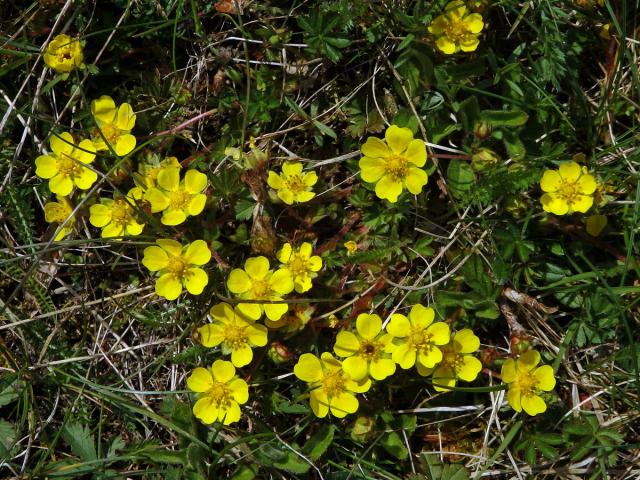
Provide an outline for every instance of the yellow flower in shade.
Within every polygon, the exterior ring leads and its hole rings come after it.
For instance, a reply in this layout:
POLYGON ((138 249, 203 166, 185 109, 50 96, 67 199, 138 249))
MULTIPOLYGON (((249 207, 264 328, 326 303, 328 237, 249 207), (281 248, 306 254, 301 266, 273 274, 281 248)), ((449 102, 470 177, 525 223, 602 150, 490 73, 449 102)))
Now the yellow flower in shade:
POLYGON ((180 169, 173 167, 160 169, 157 178, 157 186, 148 189, 143 198, 150 203, 152 212, 163 212, 161 222, 165 225, 177 225, 182 223, 190 216, 195 216, 201 213, 205 206, 206 196, 203 192, 207 188, 208 180, 206 175, 194 169, 188 170, 180 182, 180 169))
POLYGON ((314 414, 320 418, 326 417, 329 412, 336 417, 342 418, 351 413, 358 411, 359 403, 354 394, 368 391, 372 382, 367 378, 358 382, 351 378, 345 371, 341 363, 328 352, 324 352, 320 358, 310 353, 302 354, 294 368, 294 373, 297 378, 308 383, 310 388, 310 405, 314 414))
POLYGON ((117 196, 113 199, 100 198, 100 203, 90 206, 90 223, 94 226, 102 229, 101 238, 109 238, 140 235, 143 231, 144 225, 136 221, 134 208, 136 190, 132 189, 126 198, 121 196, 117 196))
POLYGON ((501 369, 502 380, 509 385, 507 399, 512 408, 518 412, 524 411, 532 417, 547 410, 545 402, 539 395, 540 392, 553 390, 556 382, 552 366, 544 365, 536 368, 540 361, 540 355, 537 351, 531 350, 524 353, 516 360, 510 358, 506 360, 501 369))
POLYGON ((197 240, 184 246, 172 239, 156 239, 157 246, 150 246, 145 249, 142 264, 153 272, 158 272, 159 276, 154 289, 158 295, 169 300, 175 300, 181 293, 184 285, 188 292, 194 295, 200 295, 208 282, 208 277, 204 270, 198 267, 207 264, 211 257, 211 253, 205 241, 197 240))
POLYGON ((545 192, 540 199, 544 210, 557 215, 570 214, 577 211, 583 213, 587 212, 593 204, 593 195, 597 187, 596 179, 589 174, 586 167, 582 167, 577 163, 572 161, 561 164, 558 170, 545 170, 540 183, 541 189, 545 192))
POLYGON ((347 256, 350 256, 357 252, 358 248, 358 244, 354 241, 348 241, 344 243, 344 246, 347 251, 347 256))
POLYGON ((124 156, 131 152, 136 147, 136 138, 130 133, 135 125, 136 117, 130 104, 124 103, 117 108, 113 99, 109 96, 103 95, 98 99, 91 102, 91 111, 98 128, 93 135, 93 140, 95 147, 98 151, 108 150, 112 150, 119 156, 124 156))
POLYGON ((312 190, 313 185, 317 182, 317 176, 315 172, 302 173, 303 165, 298 162, 285 162, 282 166, 282 173, 279 175, 272 171, 268 171, 268 185, 276 191, 277 195, 285 204, 290 205, 294 203, 300 203, 307 202, 313 198, 315 194, 312 190))
POLYGON ((392 359, 404 369, 410 368, 417 363, 424 368, 431 368, 442 361, 443 355, 440 347, 447 344, 450 339, 450 328, 445 322, 434 322, 435 314, 434 309, 417 304, 413 306, 407 318, 401 314, 393 314, 386 330, 393 337, 393 341, 388 344, 388 352, 392 354, 392 359))
POLYGON ((465 52, 471 52, 476 50, 479 44, 479 36, 484 26, 482 16, 478 13, 470 13, 467 8, 464 1, 460 0, 456 0, 448 3, 443 14, 435 18, 428 27, 429 32, 437 37, 436 41, 436 45, 439 50, 446 54, 453 54, 461 50, 465 52))
POLYGON ((74 69, 82 66, 83 58, 83 51, 80 41, 65 34, 59 34, 50 41, 45 50, 43 56, 45 64, 50 68, 59 73, 67 73, 74 69))
POLYGON ((317 273, 322 267, 322 259, 318 256, 312 256, 312 247, 310 243, 305 242, 297 249, 293 249, 290 243, 286 243, 276 255, 278 260, 282 263, 281 267, 288 270, 294 282, 294 288, 296 292, 301 293, 308 291, 312 288, 312 279, 317 277, 317 273))
MULTIPOLYGON (((290 271, 286 269, 270 270, 269 260, 263 256, 247 258, 244 269, 235 269, 230 273, 227 283, 227 288, 241 299, 245 300, 277 302, 282 300, 282 296, 292 292, 294 284, 290 271)), ((253 320, 259 320, 263 311, 270 320, 278 320, 288 311, 287 303, 239 303, 238 308, 244 315, 253 320)))
POLYGON ((396 364, 385 352, 392 339, 391 335, 382 333, 382 322, 379 316, 375 314, 359 314, 356 320, 356 327, 357 335, 349 331, 342 331, 338 333, 334 347, 334 351, 338 356, 347 357, 342 363, 343 370, 349 374, 354 380, 362 380, 369 376, 375 380, 382 380, 395 373, 396 364))
POLYGON ((200 367, 196 368, 187 379, 187 385, 190 390, 197 393, 197 400, 193 407, 193 414, 205 424, 210 424, 218 420, 225 425, 237 422, 240 418, 241 412, 239 405, 245 404, 248 400, 248 385, 244 380, 237 377, 235 368, 230 361, 216 360, 210 370, 200 367))
POLYGON ((277 320, 271 320, 267 317, 263 320, 266 326, 271 329, 278 329, 282 328, 285 332, 290 333, 298 331, 304 328, 311 318, 315 308, 305 303, 297 303, 293 304, 289 304, 289 311, 277 320))
POLYGON ((74 230, 75 223, 75 219, 72 215, 73 207, 70 201, 67 197, 57 196, 57 202, 47 202, 44 207, 45 222, 50 223, 56 223, 60 225, 66 222, 66 223, 58 232, 53 241, 60 241, 74 230))
POLYGON ((476 379, 482 368, 482 363, 471 354, 475 352, 479 349, 480 343, 479 338, 469 329, 464 329, 459 331, 451 338, 449 343, 441 347, 443 357, 441 362, 434 368, 425 368, 418 362, 417 369, 418 373, 423 376, 432 375, 433 384, 436 391, 448 391, 451 387, 455 387, 458 379, 470 382, 476 379))
POLYGON ((252 347, 261 347, 267 344, 267 328, 248 319, 237 309, 225 303, 221 303, 211 307, 210 314, 214 321, 197 329, 197 335, 203 346, 209 348, 221 345, 223 354, 231 354, 231 361, 237 367, 242 367, 249 364, 253 358, 252 347))
POLYGON ((97 180, 97 174, 85 166, 93 162, 95 158, 95 149, 91 140, 82 140, 77 146, 74 142, 73 137, 67 131, 59 135, 52 135, 50 139, 50 145, 53 152, 49 155, 42 155, 36 158, 36 175, 41 178, 49 179, 49 188, 52 193, 63 196, 69 195, 75 185, 82 190, 88 190, 97 180))
POLYGON ((420 168, 425 165, 427 157, 426 148, 423 141, 413 138, 413 134, 410 129, 391 125, 385 132, 385 141, 375 137, 369 137, 360 149, 363 155, 359 162, 362 179, 366 182, 376 182, 375 193, 380 198, 395 203, 405 187, 414 195, 419 194, 428 181, 427 173, 420 168))

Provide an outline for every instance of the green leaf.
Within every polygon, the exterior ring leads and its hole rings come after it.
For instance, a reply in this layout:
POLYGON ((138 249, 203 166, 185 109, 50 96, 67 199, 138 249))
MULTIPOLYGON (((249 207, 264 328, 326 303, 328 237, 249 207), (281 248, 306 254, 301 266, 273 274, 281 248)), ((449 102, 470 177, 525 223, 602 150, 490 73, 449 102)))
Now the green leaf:
POLYGON ((237 220, 243 221, 250 220, 253 216, 253 212, 255 208, 256 203, 251 199, 240 198, 234 206, 235 215, 237 220))
POLYGON ((240 465, 236 470, 231 477, 230 480, 253 480, 256 476, 258 472, 258 467, 254 465, 240 465))
POLYGON ((322 456, 333 441, 335 429, 334 425, 323 424, 309 439, 305 444, 302 450, 304 454, 313 460, 316 460, 322 456))
POLYGON ((462 465, 452 464, 445 464, 439 461, 437 455, 433 454, 423 454, 421 459, 426 465, 425 480, 466 480, 470 479, 470 474, 462 465))
POLYGON ((70 446, 72 452, 85 462, 97 460, 97 455, 95 447, 95 442, 89 428, 76 421, 71 421, 64 425, 62 433, 63 440, 70 446))
POLYGON ((337 135, 335 131, 331 128, 323 123, 317 120, 313 120, 313 122, 314 126, 324 134, 329 136, 335 140, 337 140, 337 135))
POLYGON ((0 458, 5 458, 10 455, 11 450, 15 445, 17 435, 14 426, 9 422, 3 419, 0 419, 0 458))
POLYGON ((0 407, 4 406, 9 404, 18 398, 21 390, 21 383, 17 380, 17 376, 14 374, 8 374, 10 375, 3 376, 0 393, 0 407))
POLYGON ((447 175, 448 185, 454 197, 459 198, 463 197, 473 186, 475 181, 475 177, 472 169, 469 163, 455 159, 450 162, 447 171, 447 175))
POLYGON ((391 432, 386 433, 382 438, 381 444, 387 452, 400 460, 404 460, 408 457, 409 453, 400 436, 397 432, 391 432))
POLYGON ((527 121, 529 117, 525 112, 518 110, 507 111, 499 110, 484 110, 480 112, 480 118, 489 124, 494 127, 516 127, 523 126, 527 121))

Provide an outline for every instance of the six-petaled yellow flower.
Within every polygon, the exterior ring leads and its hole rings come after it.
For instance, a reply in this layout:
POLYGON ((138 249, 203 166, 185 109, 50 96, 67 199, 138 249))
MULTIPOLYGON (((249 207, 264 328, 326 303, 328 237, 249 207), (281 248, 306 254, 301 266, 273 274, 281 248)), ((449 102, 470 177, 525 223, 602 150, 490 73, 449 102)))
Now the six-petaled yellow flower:
POLYGON ((237 367, 242 367, 250 363, 253 358, 252 347, 261 347, 267 344, 267 328, 248 319, 241 313, 237 307, 235 309, 224 302, 211 307, 210 314, 214 321, 197 329, 198 337, 203 346, 208 348, 221 345, 223 354, 231 354, 231 361, 237 367))
POLYGON ((483 20, 481 14, 469 12, 463 0, 456 0, 448 3, 443 14, 434 19, 428 28, 429 32, 437 37, 436 41, 436 45, 439 50, 446 54, 453 54, 461 50, 465 52, 471 52, 476 50, 479 44, 479 36, 484 26, 483 20))
POLYGON ((343 370, 355 380, 361 380, 369 376, 375 380, 382 380, 395 373, 396 365, 386 352, 393 337, 382 332, 382 322, 379 316, 375 314, 360 314, 356 320, 356 334, 349 331, 342 331, 338 333, 334 347, 334 351, 338 356, 346 357, 342 364, 343 370))
POLYGON ((336 417, 341 418, 358 410, 359 403, 354 394, 367 392, 372 384, 369 378, 359 381, 355 381, 345 372, 341 363, 328 352, 324 352, 320 358, 307 352, 301 356, 294 368, 294 372, 297 378, 308 383, 310 388, 310 405, 314 414, 320 418, 326 417, 329 412, 336 417))
POLYGON ((66 73, 83 65, 83 50, 80 41, 65 34, 60 34, 53 38, 47 46, 43 54, 44 61, 47 66, 59 73, 66 73))
POLYGON ((540 182, 541 189, 545 192, 540 199, 544 210, 557 215, 563 215, 577 212, 586 213, 593 204, 593 195, 597 187, 596 179, 589 174, 586 167, 582 167, 577 163, 572 161, 561 164, 558 170, 549 170, 545 171, 540 182))
POLYGON ((52 151, 51 155, 41 155, 36 160, 36 175, 41 178, 49 179, 49 190, 57 195, 66 196, 70 194, 74 185, 83 190, 89 189, 97 179, 97 174, 86 166, 95 160, 95 149, 91 140, 83 140, 76 145, 70 133, 66 132, 57 135, 51 135, 50 144, 52 151))
POLYGON ((115 238, 127 236, 136 236, 141 234, 145 225, 137 222, 134 209, 136 192, 133 188, 126 197, 117 196, 113 199, 101 198, 100 203, 90 206, 90 216, 89 220, 92 225, 102 229, 101 238, 115 238))
MULTIPOLYGON (((282 301, 282 296, 291 292, 294 288, 294 283, 290 271, 286 269, 270 270, 269 260, 263 256, 247 258, 244 269, 235 269, 230 273, 227 283, 228 290, 244 300, 264 301, 275 302, 282 301)), ((270 320, 277 320, 288 311, 287 303, 241 303, 237 306, 241 312, 252 320, 259 320, 263 311, 270 320)))
POLYGON ((529 415, 533 416, 546 411, 546 403, 539 393, 553 390, 556 384, 552 367, 548 365, 537 367, 540 361, 540 355, 537 351, 531 350, 522 354, 517 360, 511 359, 506 360, 501 369, 502 380, 509 385, 507 399, 512 408, 518 412, 524 411, 529 415))
POLYGON ((391 125, 385 132, 385 141, 375 137, 369 137, 360 149, 363 155, 359 162, 362 179, 366 182, 376 182, 375 193, 380 198, 395 203, 405 187, 413 195, 419 194, 428 180, 427 174, 421 167, 425 165, 427 157, 426 148, 423 141, 413 138, 413 134, 410 129, 391 125))
POLYGON ((117 108, 113 99, 109 96, 103 95, 98 99, 91 102, 91 111, 97 125, 97 129, 93 136, 93 140, 95 147, 98 151, 108 150, 112 149, 119 156, 124 156, 131 152, 136 146, 136 138, 130 133, 135 125, 136 117, 130 104, 124 103, 117 108))
POLYGON ((413 306, 408 316, 397 314, 393 314, 386 330, 393 338, 392 342, 388 344, 388 352, 392 353, 392 359, 404 369, 410 368, 417 363, 423 368, 432 368, 437 364, 442 361, 443 355, 441 347, 450 341, 450 328, 445 322, 434 322, 435 314, 434 309, 417 304, 413 306))
POLYGON ((73 211, 73 207, 68 197, 61 196, 57 196, 57 202, 50 201, 45 204, 44 209, 45 221, 48 223, 56 223, 60 225, 64 224, 55 236, 54 241, 60 241, 74 230, 75 223, 75 219, 72 215, 73 211))
POLYGON ((286 243, 276 255, 278 260, 282 263, 281 267, 289 271, 294 283, 295 292, 302 293, 312 289, 312 279, 317 277, 317 273, 322 267, 322 259, 318 256, 312 256, 312 247, 310 243, 305 242, 297 249, 293 249, 290 243, 286 243))
POLYGON ((461 329, 451 338, 449 343, 440 348, 443 354, 442 361, 434 368, 425 368, 418 362, 417 370, 420 375, 425 376, 431 375, 434 387, 436 391, 447 391, 456 385, 458 379, 469 382, 474 381, 482 369, 482 365, 480 361, 471 354, 479 349, 480 343, 479 338, 469 329, 461 329))
POLYGON ((209 262, 212 254, 204 240, 197 240, 184 246, 172 239, 156 239, 157 246, 150 246, 145 249, 142 264, 153 272, 158 272, 159 276, 154 289, 158 295, 169 300, 175 300, 181 293, 184 285, 188 292, 194 295, 200 295, 208 282, 208 277, 205 271, 199 268, 209 262))
POLYGON ((235 368, 229 361, 216 360, 210 370, 200 367, 196 368, 187 379, 187 385, 190 390, 197 393, 197 400, 193 407, 193 414, 205 424, 210 424, 218 420, 226 425, 236 422, 240 419, 241 411, 239 406, 247 402, 249 397, 247 383, 236 376, 235 368))
POLYGON ((313 185, 316 183, 318 178, 315 172, 310 172, 302 173, 303 165, 298 162, 285 162, 282 166, 282 173, 279 175, 272 171, 268 171, 268 185, 275 190, 277 195, 285 204, 290 205, 294 203, 300 203, 307 202, 313 198, 315 194, 312 190, 313 185))
POLYGON ((206 196, 203 192, 207 188, 208 180, 206 175, 194 169, 188 170, 181 182, 179 168, 169 167, 160 170, 157 177, 157 186, 148 189, 143 198, 149 202, 153 213, 162 212, 161 222, 165 225, 177 225, 182 223, 190 216, 195 216, 201 213, 206 203, 206 196))

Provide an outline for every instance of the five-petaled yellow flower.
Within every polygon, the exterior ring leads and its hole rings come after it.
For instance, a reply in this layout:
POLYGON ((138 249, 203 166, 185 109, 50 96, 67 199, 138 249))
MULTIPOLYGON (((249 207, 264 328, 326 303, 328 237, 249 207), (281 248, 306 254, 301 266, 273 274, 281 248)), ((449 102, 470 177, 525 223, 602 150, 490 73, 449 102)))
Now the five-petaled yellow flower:
POLYGON ((379 316, 375 314, 359 314, 356 320, 356 327, 357 335, 349 331, 342 331, 338 333, 334 347, 334 351, 338 356, 347 357, 342 363, 342 369, 355 380, 359 381, 369 376, 375 380, 382 380, 395 373, 396 363, 385 353, 392 339, 390 335, 382 333, 382 322, 379 316))
POLYGON ((68 197, 61 196, 57 196, 57 202, 47 202, 44 207, 44 211, 45 221, 48 223, 56 223, 60 225, 65 224, 58 232, 53 241, 60 241, 74 230, 75 223, 75 219, 72 215, 73 211, 73 207, 68 197))
POLYGON ((428 180, 427 173, 421 168, 425 165, 427 157, 426 148, 423 141, 413 138, 413 134, 410 129, 391 125, 385 132, 385 141, 375 137, 369 137, 360 149, 363 155, 359 162, 362 179, 366 182, 376 182, 375 193, 380 198, 395 203, 405 187, 414 195, 419 194, 428 180))
POLYGON ((282 173, 279 175, 272 171, 268 171, 268 185, 276 191, 277 195, 285 204, 290 205, 294 203, 300 203, 307 202, 313 198, 315 194, 312 190, 313 185, 317 182, 318 178, 315 172, 302 173, 303 165, 299 162, 285 162, 282 166, 282 173))
POLYGON ((516 360, 510 358, 506 360, 501 369, 502 380, 510 386, 507 396, 508 403, 518 412, 524 411, 529 415, 533 416, 546 411, 546 404, 543 398, 539 396, 540 392, 553 390, 556 382, 554 376, 553 368, 547 364, 536 368, 540 361, 540 355, 537 351, 531 350, 524 353, 516 360))
POLYGON ((194 169, 188 170, 180 182, 180 168, 168 167, 160 170, 157 177, 157 186, 147 190, 143 198, 151 204, 152 213, 163 212, 161 222, 165 225, 177 225, 182 223, 190 216, 195 216, 201 213, 206 203, 206 196, 203 192, 207 188, 208 180, 206 175, 194 169))
POLYGON ((330 352, 323 352, 320 358, 310 353, 302 354, 294 368, 294 373, 297 378, 308 383, 311 390, 310 395, 310 405, 314 414, 320 418, 326 417, 329 412, 336 417, 342 418, 351 413, 358 411, 359 403, 354 394, 367 392, 371 385, 371 380, 367 378, 360 381, 355 381, 345 372, 341 363, 330 352))
POLYGON ((282 263, 281 267, 288 270, 294 282, 295 292, 302 293, 312 289, 312 279, 317 277, 317 273, 322 267, 322 259, 318 256, 312 256, 312 247, 310 243, 305 242, 297 249, 293 249, 290 243, 286 243, 276 255, 278 260, 282 263))
MULTIPOLYGON (((294 288, 294 283, 289 270, 285 269, 271 270, 268 259, 263 256, 247 258, 244 269, 235 269, 230 273, 227 283, 228 290, 245 300, 251 300, 277 302, 282 300, 282 296, 291 292, 294 288)), ((287 312, 288 308, 286 303, 241 303, 237 306, 243 314, 253 320, 258 320, 264 312, 268 318, 275 321, 287 312)))
POLYGON ((237 367, 242 367, 249 364, 253 358, 252 347, 261 347, 267 344, 267 328, 248 319, 236 307, 235 309, 226 303, 221 303, 211 307, 210 314, 214 321, 197 329, 198 337, 203 346, 210 348, 221 344, 223 354, 231 354, 231 361, 237 367))
POLYGON ((142 264, 153 272, 159 272, 159 277, 154 288, 158 295, 169 300, 174 300, 181 294, 183 286, 193 295, 200 295, 208 282, 208 277, 205 271, 198 267, 208 263, 212 255, 205 241, 197 240, 183 247, 179 242, 171 239, 159 239, 155 241, 158 246, 150 246, 145 249, 142 264))
POLYGON ((393 337, 393 341, 389 343, 387 351, 392 354, 392 359, 404 369, 410 368, 417 363, 424 368, 432 368, 442 360, 443 354, 440 347, 447 344, 450 339, 450 328, 445 322, 434 322, 435 314, 434 309, 417 304, 413 306, 408 316, 397 314, 393 314, 386 330, 393 337))
POLYGON ((210 424, 216 421, 221 421, 225 426, 240 420, 241 413, 239 405, 246 403, 249 397, 247 383, 235 375, 236 371, 231 362, 216 359, 210 370, 200 367, 196 368, 187 379, 187 385, 189 389, 197 393, 197 400, 193 407, 193 414, 205 424, 210 424))
POLYGON ((593 204, 593 195, 597 187, 596 179, 590 174, 585 166, 581 167, 578 163, 572 161, 561 164, 558 170, 545 170, 540 183, 541 188, 545 192, 540 199, 544 210, 557 215, 570 214, 577 211, 583 213, 587 212, 593 204))
POLYGON ((458 379, 469 382, 474 381, 482 369, 482 363, 471 354, 477 351, 480 345, 479 338, 469 329, 461 329, 451 338, 449 343, 440 348, 443 355, 442 361, 434 368, 425 368, 418 362, 417 370, 420 375, 425 376, 432 375, 433 384, 436 391, 447 391, 456 385, 458 379))
POLYGON ((103 95, 98 99, 91 102, 91 111, 98 128, 95 132, 92 139, 97 150, 100 151, 113 149, 117 156, 124 156, 131 152, 136 146, 136 138, 130 133, 135 125, 136 117, 130 104, 124 103, 117 108, 113 99, 109 96, 103 95))
POLYGON ((456 0, 448 3, 443 14, 434 19, 428 28, 429 32, 437 37, 436 45, 439 50, 446 54, 453 54, 461 50, 465 52, 471 52, 476 50, 479 44, 479 36, 484 26, 482 16, 478 13, 470 13, 467 8, 464 1, 460 0, 456 0))
POLYGON ((59 34, 50 41, 45 50, 43 56, 45 64, 50 68, 59 73, 67 73, 74 69, 82 66, 83 58, 83 51, 80 41, 65 34, 59 34))
POLYGON ((70 194, 74 185, 83 190, 89 189, 97 179, 97 173, 84 166, 93 162, 95 158, 95 149, 91 140, 83 140, 76 145, 70 133, 64 132, 59 135, 53 134, 50 139, 50 145, 53 152, 49 155, 41 155, 36 160, 36 175, 41 178, 49 179, 49 188, 51 192, 61 196, 66 196, 70 194))
POLYGON ((101 198, 100 203, 90 206, 90 216, 89 220, 92 225, 102 229, 101 238, 114 238, 126 236, 136 236, 141 234, 144 227, 144 223, 138 223, 136 219, 134 210, 135 200, 134 195, 138 192, 133 188, 128 194, 126 198, 121 196, 117 196, 113 199, 101 198))

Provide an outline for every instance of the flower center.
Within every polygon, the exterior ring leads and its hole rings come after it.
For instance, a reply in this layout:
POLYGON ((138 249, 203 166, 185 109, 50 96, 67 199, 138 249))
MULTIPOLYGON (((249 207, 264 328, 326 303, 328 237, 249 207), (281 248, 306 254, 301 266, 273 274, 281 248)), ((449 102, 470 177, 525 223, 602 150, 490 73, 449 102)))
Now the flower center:
POLYGON ((523 396, 534 394, 537 392, 538 379, 533 375, 528 372, 523 372, 519 374, 518 380, 518 384, 520 388, 521 392, 523 396))
POLYGON ((338 396, 345 391, 345 380, 342 370, 337 371, 327 375, 321 380, 322 388, 324 390, 328 397, 334 397, 338 396))
POLYGON ((241 326, 232 324, 227 324, 225 327, 225 342, 232 350, 236 350, 241 348, 248 344, 248 338, 245 332, 246 327, 241 326))
POLYGON ((67 176, 72 177, 79 176, 82 168, 80 164, 74 159, 64 154, 58 157, 58 167, 60 172, 67 176))
POLYGON ((446 29, 446 37, 453 41, 459 40, 468 33, 466 26, 461 20, 456 20, 448 22, 448 26, 446 29))
POLYGON ((395 181, 402 181, 406 178, 409 166, 408 160, 402 155, 392 154, 386 160, 385 171, 386 169, 386 174, 391 176, 395 181))
POLYGON ((294 194, 298 194, 306 190, 306 185, 303 181, 301 175, 296 175, 294 176, 290 176, 286 178, 285 183, 288 189, 294 194))
POLYGON ((120 133, 119 129, 113 125, 108 123, 100 125, 100 130, 107 141, 111 144, 115 144, 120 133))
POLYGON ((209 397, 215 403, 218 408, 223 407, 230 406, 232 398, 232 393, 230 388, 225 383, 219 382, 214 380, 212 387, 204 394, 209 397))
POLYGON ((287 265, 294 277, 299 276, 303 276, 309 271, 308 265, 308 261, 303 256, 298 253, 293 253, 287 265))
POLYGON ((380 358, 383 348, 381 343, 374 340, 362 340, 359 352, 360 356, 368 360, 374 360, 380 358))
POLYGON ((130 222, 131 218, 131 208, 129 204, 123 199, 120 198, 115 200, 112 206, 112 222, 119 225, 126 225, 130 222))
POLYGON ((174 209, 179 210, 184 210, 187 206, 190 199, 190 196, 188 192, 184 190, 178 190, 171 193, 169 199, 170 206, 174 209))
POLYGON ((269 282, 265 280, 254 280, 252 285, 251 294, 254 299, 267 299, 271 296, 273 291, 269 282))
POLYGON ((578 183, 573 181, 563 180, 556 193, 562 199, 568 203, 572 203, 576 201, 580 193, 578 183))
POLYGON ((182 279, 186 276, 187 264, 181 257, 173 256, 169 258, 167 270, 175 276, 182 279))
POLYGON ((463 361, 463 356, 457 352, 453 350, 442 349, 443 356, 442 363, 443 364, 455 370, 459 370, 462 365, 463 361))
POLYGON ((425 354, 426 354, 433 349, 432 336, 423 329, 422 328, 412 328, 408 337, 408 345, 410 349, 414 349, 425 354))

